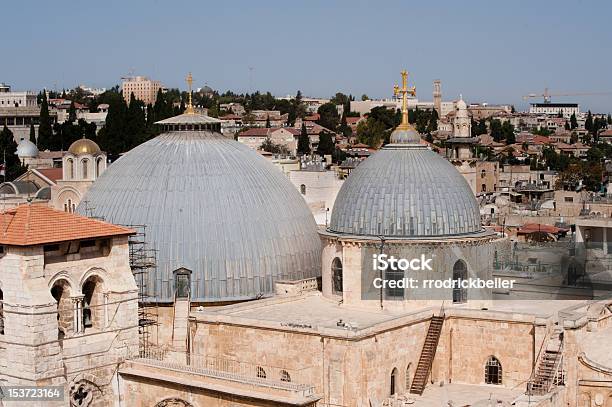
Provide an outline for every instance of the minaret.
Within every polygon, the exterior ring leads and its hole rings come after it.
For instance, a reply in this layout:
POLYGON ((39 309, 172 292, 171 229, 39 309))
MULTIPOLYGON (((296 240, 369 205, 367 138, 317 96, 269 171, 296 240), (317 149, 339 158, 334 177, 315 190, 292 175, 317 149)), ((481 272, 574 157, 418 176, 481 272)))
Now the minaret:
POLYGON ((434 107, 437 112, 439 118, 443 117, 442 116, 441 107, 441 100, 442 96, 441 91, 441 81, 439 80, 434 80, 433 85, 433 99, 434 107))
POLYGON ((453 137, 458 138, 460 137, 465 138, 471 138, 471 120, 468 112, 467 105, 460 94, 460 100, 456 104, 456 113, 453 126, 454 132, 453 137))

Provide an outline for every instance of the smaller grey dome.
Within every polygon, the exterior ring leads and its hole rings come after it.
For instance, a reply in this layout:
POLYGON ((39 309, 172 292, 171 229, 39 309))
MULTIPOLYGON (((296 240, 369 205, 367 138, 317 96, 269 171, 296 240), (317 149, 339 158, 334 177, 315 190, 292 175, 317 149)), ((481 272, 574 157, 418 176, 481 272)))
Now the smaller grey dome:
POLYGON ((22 139, 17 146, 17 150, 16 153, 19 158, 33 158, 38 156, 39 151, 36 145, 27 139, 22 139))

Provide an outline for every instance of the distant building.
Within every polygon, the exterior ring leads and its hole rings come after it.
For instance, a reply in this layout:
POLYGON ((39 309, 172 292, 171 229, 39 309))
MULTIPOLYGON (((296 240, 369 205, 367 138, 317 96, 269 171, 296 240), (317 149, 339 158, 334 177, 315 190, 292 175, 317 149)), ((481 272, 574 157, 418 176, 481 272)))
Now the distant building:
MULTIPOLYGON (((32 106, 8 107, 2 107, 0 106, 0 127, 7 126, 8 129, 12 131, 15 141, 18 142, 23 138, 28 139, 30 132, 30 126, 34 124, 36 137, 38 134, 38 129, 40 118, 40 110, 36 105, 32 106)), ((52 124, 57 122, 57 111, 51 109, 49 112, 52 124)))
POLYGON ((136 99, 148 104, 154 104, 156 101, 156 97, 158 92, 162 87, 161 81, 151 80, 143 76, 136 76, 134 77, 129 77, 124 79, 122 83, 122 89, 124 98, 127 104, 129 103, 132 92, 136 99))
POLYGON ((37 99, 36 95, 32 92, 25 91, 19 92, 15 92, 11 91, 10 86, 4 83, 0 83, 0 107, 37 107, 37 99))
POLYGON ((564 118, 570 118, 572 114, 579 115, 580 113, 579 105, 576 103, 531 103, 530 106, 529 113, 534 114, 538 114, 557 115, 561 113, 564 118))

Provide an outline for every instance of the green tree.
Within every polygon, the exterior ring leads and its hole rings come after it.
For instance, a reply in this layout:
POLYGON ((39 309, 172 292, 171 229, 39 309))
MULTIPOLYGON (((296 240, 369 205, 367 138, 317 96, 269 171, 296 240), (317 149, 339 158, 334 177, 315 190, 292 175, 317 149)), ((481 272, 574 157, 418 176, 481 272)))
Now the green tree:
POLYGON ((567 131, 569 131, 571 128, 569 123, 566 119, 564 126, 564 129, 567 131))
POLYGON ((269 115, 266 117, 266 121, 265 126, 267 128, 271 128, 271 125, 269 115))
POLYGON ((331 103, 322 104, 318 109, 318 113, 320 117, 318 121, 317 120, 318 124, 324 127, 333 131, 337 129, 339 122, 339 118, 337 109, 335 104, 331 103))
POLYGON ((320 155, 326 155, 333 154, 335 147, 332 136, 332 134, 326 131, 322 131, 319 136, 319 141, 317 151, 320 155))
POLYGON ((0 158, 4 164, 5 168, 5 173, 3 180, 11 181, 26 171, 26 168, 21 163, 16 153, 17 149, 17 144, 14 139, 13 134, 5 125, 0 133, 0 158))
POLYGON ((586 155, 587 159, 587 161, 594 163, 599 162, 604 158, 604 154, 597 146, 593 146, 588 150, 586 155))
POLYGON ((298 138, 298 140, 297 151, 298 155, 305 155, 310 153, 311 151, 310 145, 310 141, 305 124, 303 123, 302 125, 301 132, 298 138))
POLYGON ((575 113, 572 113, 571 117, 570 118, 570 127, 572 131, 578 127, 577 119, 575 113))
POLYGON ((585 123, 585 129, 591 133, 592 133, 593 129, 593 118, 590 110, 589 109, 585 123))
POLYGON ((363 94, 361 97, 361 100, 364 101, 370 100, 370 99, 367 94, 363 94))
POLYGON ((432 109, 431 114, 430 112, 429 122, 427 128, 427 133, 430 133, 437 130, 438 126, 438 114, 436 110, 437 109, 432 109))
POLYGON ((494 140, 494 141, 499 142, 503 139, 502 126, 501 121, 498 119, 494 119, 490 120, 490 133, 494 140))
POLYGON ((612 115, 610 114, 608 114, 607 119, 607 123, 608 125, 612 125, 612 115))
POLYGON ((40 150, 52 150, 53 137, 52 122, 50 117, 48 103, 45 91, 43 89, 40 112, 39 132, 38 137, 38 146, 40 150))
POLYGON ((514 132, 514 127, 508 120, 503 122, 501 129, 502 136, 505 140, 507 145, 508 144, 513 144, 517 141, 516 140, 514 132))
POLYGON ((34 143, 36 145, 37 143, 35 131, 35 128, 33 124, 31 124, 30 127, 29 138, 30 142, 34 143))
POLYGON ((266 138, 262 144, 261 143, 261 148, 262 150, 270 153, 277 154, 287 155, 289 154, 289 150, 283 145, 273 143, 269 138, 266 138))
POLYGON ((68 110, 68 121, 72 123, 72 122, 76 122, 77 118, 77 115, 74 101, 71 101, 70 106, 68 110))

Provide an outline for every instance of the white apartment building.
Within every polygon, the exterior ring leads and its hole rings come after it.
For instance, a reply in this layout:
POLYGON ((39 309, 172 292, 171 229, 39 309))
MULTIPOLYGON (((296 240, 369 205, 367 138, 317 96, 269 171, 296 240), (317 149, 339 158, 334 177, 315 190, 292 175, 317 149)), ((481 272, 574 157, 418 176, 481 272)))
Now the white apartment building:
POLYGON ((538 114, 557 115, 561 112, 564 118, 570 118, 572 114, 579 116, 580 112, 579 105, 576 103, 531 103, 530 106, 529 113, 534 114, 538 114))
POLYGON ((20 92, 12 92, 9 85, 4 83, 0 83, 0 107, 37 107, 37 98, 35 93, 31 92, 24 91, 20 92))

